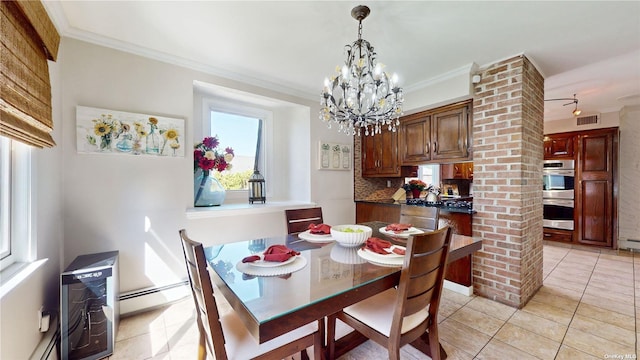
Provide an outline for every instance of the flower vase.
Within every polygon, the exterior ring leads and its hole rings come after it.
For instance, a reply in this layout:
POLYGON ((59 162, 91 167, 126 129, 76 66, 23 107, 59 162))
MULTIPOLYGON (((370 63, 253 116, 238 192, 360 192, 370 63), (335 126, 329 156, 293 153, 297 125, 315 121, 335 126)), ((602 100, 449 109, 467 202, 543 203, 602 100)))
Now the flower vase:
POLYGON ((194 207, 202 207, 219 206, 224 202, 226 191, 217 179, 208 171, 205 172, 201 171, 197 171, 194 177, 194 207))
POLYGON ((129 133, 124 133, 116 144, 116 147, 119 151, 124 152, 131 152, 133 148, 133 143, 131 139, 132 137, 129 133))
POLYGON ((416 199, 420 198, 421 192, 421 190, 416 188, 417 189, 411 189, 412 195, 414 199, 416 199))
POLYGON ((153 127, 148 135, 147 134, 146 141, 146 153, 149 154, 159 154, 160 139, 159 138, 158 134, 155 133, 154 128, 153 127))

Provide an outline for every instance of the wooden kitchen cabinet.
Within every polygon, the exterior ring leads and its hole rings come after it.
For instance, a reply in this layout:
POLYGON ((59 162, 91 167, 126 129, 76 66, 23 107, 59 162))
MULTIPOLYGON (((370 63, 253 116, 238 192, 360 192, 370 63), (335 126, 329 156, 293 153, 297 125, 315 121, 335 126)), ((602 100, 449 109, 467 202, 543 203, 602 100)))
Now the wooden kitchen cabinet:
POLYGON ((469 134, 470 130, 469 125, 469 105, 452 109, 438 112, 433 115, 431 127, 432 135, 432 160, 455 159, 469 159, 470 151, 469 134))
POLYGON ((440 168, 441 174, 441 179, 466 179, 473 180, 473 162, 466 162, 462 163, 441 164, 440 168))
POLYGON ((619 130, 617 127, 546 135, 544 139, 544 153, 545 159, 575 159, 574 220, 574 231, 544 228, 544 239, 574 244, 586 245, 611 248, 617 248, 618 219, 617 206, 618 196, 617 191, 619 130))
POLYGON ((418 165, 433 162, 441 162, 451 160, 471 160, 470 136, 471 126, 470 114, 471 102, 465 102, 406 116, 401 118, 399 146, 400 164, 405 165, 418 165))
POLYGON ((557 134, 546 135, 544 138, 544 159, 574 159, 574 143, 576 139, 575 133, 561 133, 557 134))
POLYGON ((575 191, 576 228, 577 244, 593 245, 616 248, 617 220, 617 172, 618 136, 619 128, 610 128, 584 132, 577 136, 576 186, 575 191))
POLYGON ((397 177, 401 176, 401 170, 398 161, 398 132, 388 131, 385 127, 381 133, 373 136, 361 136, 362 160, 362 177, 397 177))
POLYGON ((402 164, 421 164, 431 160, 431 116, 419 113, 401 119, 399 149, 402 164))
POLYGON ((569 230, 556 229, 550 228, 543 228, 543 240, 560 242, 571 243, 573 240, 573 231, 569 230))

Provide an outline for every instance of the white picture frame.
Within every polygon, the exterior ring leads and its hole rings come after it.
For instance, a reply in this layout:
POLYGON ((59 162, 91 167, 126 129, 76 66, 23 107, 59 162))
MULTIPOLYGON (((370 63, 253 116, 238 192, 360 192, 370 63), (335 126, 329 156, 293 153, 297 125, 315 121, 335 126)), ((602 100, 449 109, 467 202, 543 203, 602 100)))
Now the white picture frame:
POLYGON ((83 154, 139 155, 144 156, 185 157, 185 123, 184 119, 166 117, 162 116, 127 112, 81 106, 76 106, 76 120, 77 152, 83 154))
POLYGON ((318 152, 318 169, 323 170, 327 170, 348 171, 352 169, 353 163, 352 165, 353 159, 352 146, 349 144, 338 143, 323 141, 319 141, 318 152))

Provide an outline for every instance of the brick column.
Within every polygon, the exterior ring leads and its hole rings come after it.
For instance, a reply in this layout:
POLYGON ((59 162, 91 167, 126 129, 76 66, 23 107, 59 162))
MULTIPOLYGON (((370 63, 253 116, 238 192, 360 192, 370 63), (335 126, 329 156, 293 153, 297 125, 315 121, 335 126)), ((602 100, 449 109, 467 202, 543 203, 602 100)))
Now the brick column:
POLYGON ((530 61, 524 56, 518 56, 490 66, 481 73, 482 81, 474 87, 474 126, 473 130, 474 172, 474 208, 477 212, 473 218, 473 235, 483 239, 483 248, 473 257, 474 293, 520 309, 532 297, 542 284, 542 226, 542 180, 544 79, 530 61))

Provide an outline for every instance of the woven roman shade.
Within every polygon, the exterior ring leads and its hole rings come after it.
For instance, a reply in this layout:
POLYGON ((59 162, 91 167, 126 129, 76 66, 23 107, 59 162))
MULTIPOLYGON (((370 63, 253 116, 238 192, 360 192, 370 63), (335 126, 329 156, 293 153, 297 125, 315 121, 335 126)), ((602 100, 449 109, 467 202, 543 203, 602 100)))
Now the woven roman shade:
POLYGON ((56 144, 51 136, 53 126, 51 103, 51 88, 47 60, 56 60, 60 38, 44 7, 40 1, 9 1, 1 0, 0 5, 1 18, 0 57, 0 134, 37 147, 52 147, 56 144))

